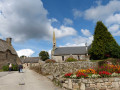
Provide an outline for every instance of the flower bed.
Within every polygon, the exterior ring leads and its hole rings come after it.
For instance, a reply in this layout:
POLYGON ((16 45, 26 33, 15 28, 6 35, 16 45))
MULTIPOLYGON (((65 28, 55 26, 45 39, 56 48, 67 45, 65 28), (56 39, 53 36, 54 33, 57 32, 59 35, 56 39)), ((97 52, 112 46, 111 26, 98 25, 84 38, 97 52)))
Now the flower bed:
POLYGON ((67 73, 63 76, 66 78, 72 78, 76 79, 83 78, 98 78, 107 77, 116 76, 120 76, 120 66, 119 65, 105 64, 102 66, 97 68, 96 70, 91 68, 87 69, 81 69, 79 70, 75 73, 67 73), (67 76, 68 75, 70 76, 67 76))

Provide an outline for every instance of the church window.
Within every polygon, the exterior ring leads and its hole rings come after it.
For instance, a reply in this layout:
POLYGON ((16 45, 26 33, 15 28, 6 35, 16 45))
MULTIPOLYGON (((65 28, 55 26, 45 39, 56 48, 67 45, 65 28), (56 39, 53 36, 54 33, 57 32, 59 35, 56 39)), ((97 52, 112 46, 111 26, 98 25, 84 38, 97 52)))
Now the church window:
POLYGON ((62 61, 64 61, 64 56, 62 56, 62 61))

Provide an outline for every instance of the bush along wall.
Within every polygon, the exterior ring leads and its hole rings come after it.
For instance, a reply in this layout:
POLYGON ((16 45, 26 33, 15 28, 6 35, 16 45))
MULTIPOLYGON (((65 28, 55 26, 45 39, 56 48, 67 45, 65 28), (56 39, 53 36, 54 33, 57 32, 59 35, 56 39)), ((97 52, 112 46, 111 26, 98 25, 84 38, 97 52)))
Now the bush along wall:
MULTIPOLYGON (((12 64, 12 71, 18 71, 18 65, 16 65, 12 64)), ((6 65, 2 67, 3 71, 9 71, 9 65, 6 65)))

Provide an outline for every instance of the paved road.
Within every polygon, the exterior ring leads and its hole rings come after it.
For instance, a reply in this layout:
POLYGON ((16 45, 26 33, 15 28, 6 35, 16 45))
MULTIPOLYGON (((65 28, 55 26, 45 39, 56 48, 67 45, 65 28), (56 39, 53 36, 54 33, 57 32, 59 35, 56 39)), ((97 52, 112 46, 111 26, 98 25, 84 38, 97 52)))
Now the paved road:
POLYGON ((0 77, 0 90, 64 90, 60 88, 55 86, 50 80, 43 76, 34 72, 35 71, 30 70, 26 69, 28 70, 24 70, 24 73, 20 73, 16 72, 9 74, 6 75, 6 72, 5 75, 7 76, 4 76, 0 77))
POLYGON ((7 72, 0 72, 0 77, 5 76, 9 74, 13 73, 15 72, 9 72, 5 71, 7 72))
POLYGON ((0 77, 4 76, 8 74, 8 72, 0 72, 0 77))

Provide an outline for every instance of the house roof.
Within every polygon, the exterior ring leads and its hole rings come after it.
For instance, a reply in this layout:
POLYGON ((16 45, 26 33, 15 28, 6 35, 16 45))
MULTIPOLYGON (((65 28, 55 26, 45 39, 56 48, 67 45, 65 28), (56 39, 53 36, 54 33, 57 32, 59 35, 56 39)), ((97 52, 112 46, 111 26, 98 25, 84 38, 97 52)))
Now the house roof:
POLYGON ((15 50, 12 45, 8 45, 10 44, 8 43, 4 40, 0 39, 0 51, 3 52, 7 52, 5 51, 10 50, 12 54, 18 55, 17 54, 15 50))
POLYGON ((41 57, 24 57, 26 58, 22 58, 20 59, 22 63, 38 63, 38 62, 40 58, 41 57))
POLYGON ((89 52, 87 51, 86 50, 86 46, 81 46, 79 47, 59 47, 55 49, 54 55, 71 55, 69 54, 76 55, 83 55, 89 52))

